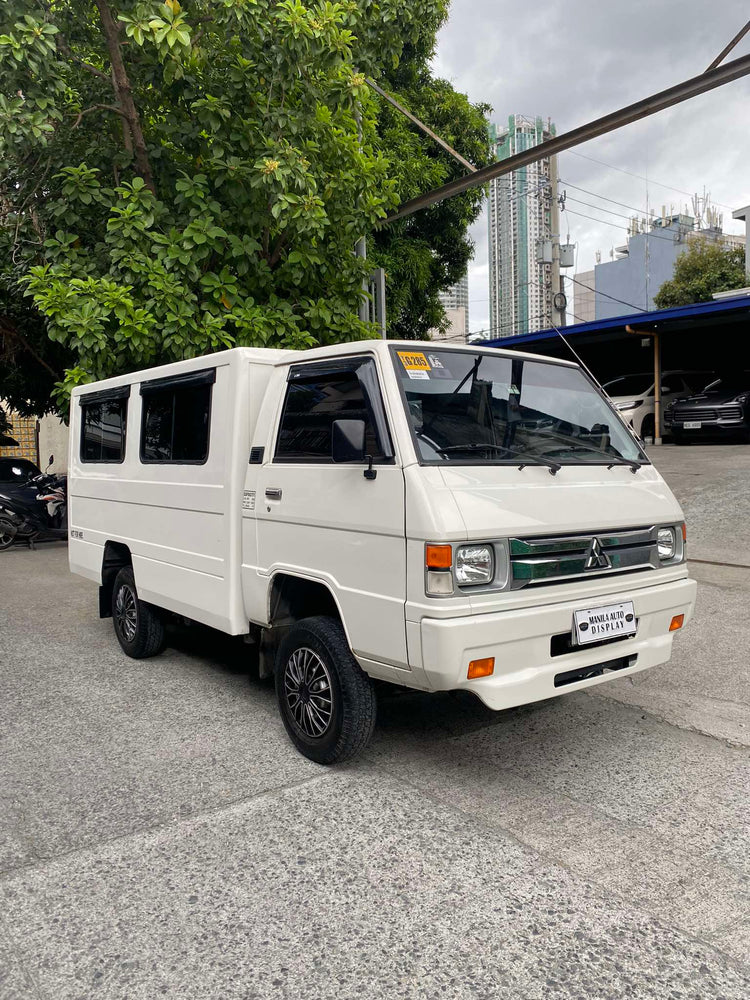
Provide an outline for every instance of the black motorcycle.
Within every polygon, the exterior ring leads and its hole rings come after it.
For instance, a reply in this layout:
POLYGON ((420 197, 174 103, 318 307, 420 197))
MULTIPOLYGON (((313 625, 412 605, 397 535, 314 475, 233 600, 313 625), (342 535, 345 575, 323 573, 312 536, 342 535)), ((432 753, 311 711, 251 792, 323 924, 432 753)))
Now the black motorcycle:
MULTIPOLYGON (((68 534, 67 517, 67 477, 44 472, 10 489, 0 485, 0 550, 7 549, 16 542, 25 541, 33 549, 37 540, 67 539, 68 534)), ((54 462, 54 456, 50 456, 48 467, 54 462)))

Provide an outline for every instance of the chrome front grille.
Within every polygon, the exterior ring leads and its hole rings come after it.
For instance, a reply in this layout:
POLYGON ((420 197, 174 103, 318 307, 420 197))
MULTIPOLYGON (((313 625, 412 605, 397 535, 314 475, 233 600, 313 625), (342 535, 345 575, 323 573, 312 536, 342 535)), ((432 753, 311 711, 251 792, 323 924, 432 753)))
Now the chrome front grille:
POLYGON ((681 407, 677 405, 673 408, 672 417, 673 421, 683 422, 692 420, 701 421, 720 421, 724 420, 737 421, 742 420, 743 413, 742 408, 739 404, 730 404, 719 408, 709 407, 681 407))
POLYGON ((673 419, 681 422, 693 420, 716 420, 718 417, 717 409, 709 407, 683 407, 675 406, 673 410, 673 419))
POLYGON ((657 543, 657 526, 593 533, 532 538, 510 538, 511 589, 551 584, 590 577, 656 569, 660 566, 657 543))

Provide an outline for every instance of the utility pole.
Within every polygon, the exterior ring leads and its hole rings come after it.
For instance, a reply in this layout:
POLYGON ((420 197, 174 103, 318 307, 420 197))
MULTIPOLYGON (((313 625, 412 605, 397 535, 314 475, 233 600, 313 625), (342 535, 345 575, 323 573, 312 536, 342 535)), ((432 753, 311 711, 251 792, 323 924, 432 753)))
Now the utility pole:
POLYGON ((553 325, 560 327, 566 325, 566 312, 567 302, 564 290, 564 280, 561 270, 561 256, 560 243, 561 239, 560 220, 560 208, 558 198, 558 163, 556 155, 552 155, 549 160, 550 166, 551 212, 551 225, 553 241, 552 252, 551 279, 551 287, 552 317, 553 325))

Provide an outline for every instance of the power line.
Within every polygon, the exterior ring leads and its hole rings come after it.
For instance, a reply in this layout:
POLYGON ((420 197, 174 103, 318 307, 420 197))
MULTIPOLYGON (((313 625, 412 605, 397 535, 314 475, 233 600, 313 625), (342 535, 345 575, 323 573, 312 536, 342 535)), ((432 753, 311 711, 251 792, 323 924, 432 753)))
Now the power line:
MULTIPOLYGON (((571 154, 628 175, 644 181, 648 184, 652 184, 666 189, 672 191, 680 193, 692 198, 694 193, 683 190, 671 185, 667 185, 644 176, 587 155, 573 150, 568 150, 571 154)), ((717 201, 714 203, 732 211, 733 207, 717 201)))
MULTIPOLYGON (((613 223, 606 220, 599 219, 590 216, 583 213, 577 212, 571 209, 565 209, 569 213, 593 221, 599 224, 607 225, 620 230, 628 228, 618 223, 613 223)), ((650 239, 659 239, 666 240, 670 238, 653 233, 642 234, 650 239)), ((606 209, 602 209, 602 211, 607 211, 606 209)), ((674 242, 672 239, 670 242, 674 242)))
POLYGON ((594 292, 595 295, 600 295, 641 312, 647 312, 649 310, 625 301, 594 288, 594 289, 571 276, 565 276, 575 284, 594 292))
POLYGON ((616 200, 581 187, 566 181, 560 180, 559 185, 565 188, 569 187, 581 192, 591 195, 595 197, 609 202, 636 212, 643 216, 649 217, 648 211, 616 200))
MULTIPOLYGON (((609 214, 626 220, 632 223, 632 217, 623 215, 612 210, 605 208, 571 197, 569 200, 577 204, 581 204, 599 211, 605 212, 609 214)), ((642 233, 645 237, 665 240, 673 243, 676 241, 671 237, 657 233, 653 231, 642 233)), ((603 220, 596 220, 612 225, 614 225, 603 220)), ((630 234, 634 236, 638 234, 630 234)), ((573 211, 571 210, 565 209, 568 211, 573 211)), ((690 232, 695 231, 691 229, 690 232)))

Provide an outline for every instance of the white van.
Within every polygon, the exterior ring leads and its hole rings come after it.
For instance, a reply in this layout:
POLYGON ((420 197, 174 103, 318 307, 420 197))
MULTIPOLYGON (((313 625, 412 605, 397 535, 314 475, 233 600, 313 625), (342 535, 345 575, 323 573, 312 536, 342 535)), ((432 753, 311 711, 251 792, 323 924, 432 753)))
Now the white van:
POLYGON ((298 352, 240 348, 82 386, 72 393, 69 480, 70 568, 99 584, 99 615, 113 617, 117 638, 127 655, 146 658, 160 651, 170 615, 197 621, 232 635, 245 635, 257 654, 261 676, 274 675, 280 710, 290 737, 303 754, 323 764, 342 761, 365 747, 375 723, 375 680, 428 691, 466 689, 496 710, 544 699, 646 669, 669 660, 674 632, 690 619, 697 585, 686 577, 684 515, 668 487, 600 390, 577 365, 515 352, 425 343, 368 341, 298 352))

